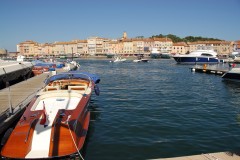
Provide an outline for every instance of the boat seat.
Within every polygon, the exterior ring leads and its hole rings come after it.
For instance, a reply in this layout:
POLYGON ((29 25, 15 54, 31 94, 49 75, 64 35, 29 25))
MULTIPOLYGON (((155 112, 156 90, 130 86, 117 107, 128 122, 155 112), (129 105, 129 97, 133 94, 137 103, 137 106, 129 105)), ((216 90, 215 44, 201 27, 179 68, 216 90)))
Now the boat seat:
POLYGON ((68 90, 74 90, 83 91, 84 92, 87 88, 87 86, 68 86, 68 90))
POLYGON ((60 86, 58 85, 54 86, 46 86, 46 91, 60 90, 60 86))

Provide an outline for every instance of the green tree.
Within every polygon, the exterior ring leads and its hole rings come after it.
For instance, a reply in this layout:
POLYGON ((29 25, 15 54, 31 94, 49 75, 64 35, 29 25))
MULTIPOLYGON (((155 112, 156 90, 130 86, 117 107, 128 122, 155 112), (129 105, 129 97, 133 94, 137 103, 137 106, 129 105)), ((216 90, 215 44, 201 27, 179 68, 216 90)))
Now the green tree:
POLYGON ((183 38, 181 38, 175 35, 171 34, 166 35, 160 34, 158 35, 154 35, 150 38, 155 38, 153 37, 160 38, 170 38, 174 43, 179 42, 189 42, 204 41, 221 41, 221 39, 214 38, 210 38, 198 36, 187 36, 183 38))

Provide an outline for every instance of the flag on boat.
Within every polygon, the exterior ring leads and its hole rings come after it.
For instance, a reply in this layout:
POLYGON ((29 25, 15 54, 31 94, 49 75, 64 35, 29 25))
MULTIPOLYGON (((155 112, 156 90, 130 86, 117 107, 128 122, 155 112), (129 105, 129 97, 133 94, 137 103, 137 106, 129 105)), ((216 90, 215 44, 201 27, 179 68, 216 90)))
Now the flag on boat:
POLYGON ((40 123, 42 125, 47 126, 47 117, 45 105, 44 100, 43 102, 43 110, 40 123))

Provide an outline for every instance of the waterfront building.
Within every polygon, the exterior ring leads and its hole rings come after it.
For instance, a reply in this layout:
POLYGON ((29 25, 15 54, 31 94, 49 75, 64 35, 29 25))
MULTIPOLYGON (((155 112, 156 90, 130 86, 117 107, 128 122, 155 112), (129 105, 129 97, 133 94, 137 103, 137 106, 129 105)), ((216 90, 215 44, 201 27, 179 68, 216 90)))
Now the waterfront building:
POLYGON ((123 55, 124 53, 124 42, 121 40, 119 40, 118 43, 118 49, 117 53, 120 55, 123 55))
POLYGON ((132 39, 124 39, 123 41, 122 39, 123 47, 123 51, 122 55, 127 56, 133 56, 133 52, 134 54, 133 49, 133 43, 132 39))
POLYGON ((189 42, 187 43, 189 47, 189 52, 196 51, 194 50, 201 49, 212 49, 219 54, 222 54, 223 55, 231 53, 233 49, 233 44, 235 43, 228 41, 198 41, 196 42, 189 42))
POLYGON ((133 46, 132 44, 133 48, 133 53, 135 53, 136 54, 137 53, 138 54, 142 53, 140 54, 144 54, 145 53, 144 46, 144 39, 142 38, 134 38, 136 39, 132 39, 133 46))
POLYGON ((124 32, 122 37, 116 40, 98 37, 90 37, 86 40, 74 40, 67 42, 63 42, 45 43, 41 44, 30 40, 22 42, 17 45, 17 51, 21 54, 27 56, 60 56, 64 55, 69 57, 72 53, 76 56, 106 56, 106 54, 117 54, 123 56, 135 56, 138 54, 144 54, 145 56, 149 56, 152 49, 155 48, 161 52, 184 54, 191 52, 198 49, 205 48, 212 49, 218 53, 223 55, 228 54, 232 52, 234 48, 240 48, 239 41, 235 42, 227 41, 207 41, 189 42, 187 43, 183 42, 177 43, 173 43, 170 38, 145 38, 142 36, 135 38, 128 38, 126 32, 124 32))
POLYGON ((90 37, 87 39, 88 51, 89 55, 94 56, 101 56, 103 53, 103 38, 97 37, 90 37))
POLYGON ((154 48, 154 39, 150 38, 145 38, 144 41, 144 49, 145 55, 150 55, 150 50, 151 52, 152 48, 154 48))
POLYGON ((101 56, 106 56, 107 54, 108 52, 109 54, 109 46, 110 40, 106 38, 103 39, 102 48, 102 52, 101 56))
POLYGON ((235 41, 233 45, 233 50, 239 52, 240 54, 240 40, 236 41, 235 41))
POLYGON ((87 40, 76 40, 77 45, 77 49, 76 56, 87 56, 88 54, 88 45, 87 40))
POLYGON ((55 42, 53 45, 53 52, 55 56, 64 56, 71 57, 72 55, 72 53, 77 53, 77 42, 75 41, 72 41, 68 42, 55 42))
POLYGON ((161 52, 163 52, 172 53, 172 49, 173 43, 171 39, 169 38, 154 38, 156 37, 153 38, 154 44, 153 44, 154 46, 152 47, 156 48, 161 52))
POLYGON ((53 48, 53 44, 49 43, 45 43, 41 45, 42 49, 41 49, 43 57, 44 56, 53 56, 54 54, 53 48))
POLYGON ((17 46, 17 52, 18 52, 23 55, 28 56, 40 55, 41 51, 41 46, 40 48, 38 43, 31 40, 27 40, 27 41, 19 43, 17 46))
POLYGON ((173 44, 171 52, 173 54, 185 54, 189 52, 189 46, 184 42, 179 42, 177 43, 173 43, 173 44))
POLYGON ((110 40, 108 44, 108 52, 105 53, 114 54, 119 54, 119 49, 120 51, 119 47, 120 49, 119 45, 120 47, 118 40, 110 40))

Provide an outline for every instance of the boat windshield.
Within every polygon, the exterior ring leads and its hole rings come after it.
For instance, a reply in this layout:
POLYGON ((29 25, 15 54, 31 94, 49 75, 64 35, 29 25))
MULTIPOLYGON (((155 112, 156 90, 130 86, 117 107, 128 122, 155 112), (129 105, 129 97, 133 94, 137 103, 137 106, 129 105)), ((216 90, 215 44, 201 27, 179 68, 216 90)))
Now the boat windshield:
POLYGON ((205 56, 212 57, 214 55, 207 53, 202 53, 201 56, 205 56))
POLYGON ((61 73, 51 77, 46 80, 45 79, 45 84, 47 84, 53 81, 63 79, 79 79, 79 78, 91 81, 92 79, 94 82, 95 83, 99 83, 100 81, 100 79, 97 75, 84 72, 80 73, 78 73, 73 71, 71 72, 61 73))

